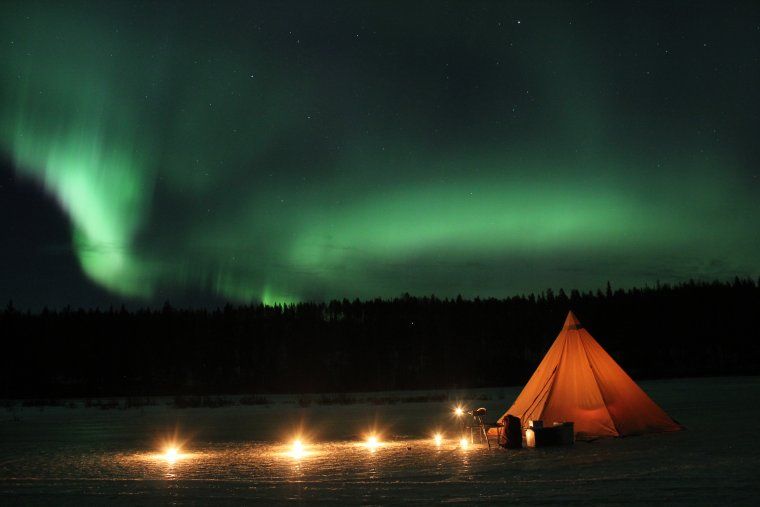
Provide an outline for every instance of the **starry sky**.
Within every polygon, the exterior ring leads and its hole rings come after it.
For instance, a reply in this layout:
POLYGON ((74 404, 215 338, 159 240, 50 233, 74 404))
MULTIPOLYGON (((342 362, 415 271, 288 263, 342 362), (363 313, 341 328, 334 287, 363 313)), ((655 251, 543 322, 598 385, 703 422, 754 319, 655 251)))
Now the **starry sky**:
POLYGON ((0 206, 4 219, 0 235, 0 296, 22 307, 161 303, 200 304, 296 301, 417 295, 501 297, 547 289, 618 287, 760 274, 760 2, 412 2, 39 2, 6 0, 0 4, 0 206))

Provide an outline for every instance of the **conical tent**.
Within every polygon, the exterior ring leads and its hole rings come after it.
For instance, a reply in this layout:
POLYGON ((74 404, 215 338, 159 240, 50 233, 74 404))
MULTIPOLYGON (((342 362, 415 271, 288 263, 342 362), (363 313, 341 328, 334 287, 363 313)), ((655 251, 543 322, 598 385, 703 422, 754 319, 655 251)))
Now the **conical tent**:
POLYGON ((677 431, 683 428, 667 415, 624 371, 614 360, 580 324, 573 313, 569 312, 562 330, 530 379, 514 403, 501 419, 509 415, 520 417, 524 426, 531 420, 542 420, 546 426, 556 422, 572 421, 578 437, 621 436, 655 432, 677 431))

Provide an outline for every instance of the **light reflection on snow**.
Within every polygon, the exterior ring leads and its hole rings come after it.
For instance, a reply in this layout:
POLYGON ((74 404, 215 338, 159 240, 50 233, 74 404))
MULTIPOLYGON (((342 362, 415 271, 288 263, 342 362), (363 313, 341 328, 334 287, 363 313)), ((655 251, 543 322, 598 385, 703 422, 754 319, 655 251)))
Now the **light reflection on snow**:
POLYGON ((320 478, 331 480, 356 474, 366 480, 374 480, 388 474, 392 476, 402 475, 421 466, 432 471, 441 470, 441 466, 458 462, 467 469, 469 464, 467 456, 478 450, 487 456, 489 452, 485 446, 471 443, 467 453, 462 453, 457 441, 443 439, 440 445, 430 439, 381 441, 377 447, 369 447, 365 441, 301 442, 300 450, 294 443, 217 444, 201 446, 179 452, 176 460, 168 460, 164 452, 151 452, 102 456, 91 462, 88 468, 97 467, 101 474, 115 478, 195 480, 211 477, 237 480, 254 478, 268 482, 278 482, 290 479, 320 478))
MULTIPOLYGON (((704 439, 705 434, 720 434, 726 417, 703 409, 706 404, 722 404, 743 408, 740 414, 745 421, 760 418, 757 405, 745 405, 747 397, 760 395, 760 378, 669 381, 647 385, 666 410, 691 424, 692 431, 578 443, 570 447, 507 451, 475 442, 465 451, 459 448, 460 431, 450 403, 402 403, 386 406, 358 405, 301 408, 296 404, 187 410, 153 407, 141 412, 58 408, 16 410, 0 422, 0 484, 6 497, 26 498, 30 504, 95 504, 111 498, 146 505, 186 503, 251 503, 278 504, 284 501, 379 504, 460 502, 511 503, 619 503, 622 497, 641 504, 662 504, 676 492, 683 503, 716 503, 718 492, 705 496, 706 488, 718 475, 731 486, 720 490, 721 499, 742 503, 757 470, 747 466, 760 453, 752 425, 738 425, 732 429, 733 440, 743 445, 727 445, 724 439, 704 439), (155 430, 178 423, 182 457, 172 464, 163 459, 163 442, 155 430), (382 434, 383 446, 374 454, 365 447, 362 431, 372 428, 382 434), (301 436, 306 455, 297 460, 289 453, 295 436, 301 436), (303 420, 308 433, 298 433, 298 427, 277 427, 277 422, 303 420), (438 448, 432 435, 439 430, 445 437, 438 448)), ((514 388, 502 398, 497 390, 485 404, 491 414, 498 414, 520 391, 514 388)))
MULTIPOLYGON (((121 490, 121 484, 148 491, 154 491, 156 483, 165 482, 170 489, 184 495, 209 494, 216 484, 224 484, 225 491, 235 491, 237 495, 261 494, 270 499, 323 499, 333 501, 359 502, 366 500, 383 503, 387 499, 393 499, 391 504, 403 499, 403 491, 410 492, 410 488, 444 488, 436 491, 471 491, 462 498, 478 499, 478 491, 490 488, 502 488, 505 481, 513 485, 517 481, 540 482, 546 479, 544 469, 573 456, 576 463, 582 455, 592 463, 601 459, 583 451, 587 448, 579 445, 572 449, 506 451, 502 449, 488 449, 484 444, 472 443, 466 451, 461 449, 457 438, 444 439, 439 447, 432 438, 427 437, 422 439, 384 440, 382 448, 375 452, 369 452, 363 440, 315 442, 302 443, 304 455, 297 459, 293 455, 293 442, 261 443, 215 443, 193 442, 182 452, 181 458, 172 463, 167 461, 164 454, 156 451, 139 453, 97 452, 56 457, 49 469, 49 477, 69 477, 73 480, 96 480, 105 491, 121 490)), ((595 447, 600 449, 609 444, 601 443, 595 447)))

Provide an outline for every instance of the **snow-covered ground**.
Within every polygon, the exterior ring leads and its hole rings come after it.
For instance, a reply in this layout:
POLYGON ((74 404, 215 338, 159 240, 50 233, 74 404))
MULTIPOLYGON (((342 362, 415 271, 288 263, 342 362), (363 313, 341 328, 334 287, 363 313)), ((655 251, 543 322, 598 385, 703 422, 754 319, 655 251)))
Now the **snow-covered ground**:
MULTIPOLYGON (((756 504, 760 501, 760 377, 644 381, 641 386, 672 416, 688 427, 687 432, 582 442, 570 447, 508 451, 478 445, 461 449, 451 415, 452 402, 328 405, 298 406, 295 397, 270 397, 270 405, 179 409, 162 404, 135 409, 107 410, 80 407, 10 408, 0 409, 0 505, 56 505, 104 503, 135 503, 139 504, 261 502, 307 501, 385 504, 439 502, 607 503, 756 504), (171 463, 160 452, 165 439, 175 434, 184 443, 177 460, 171 463), (362 444, 362 435, 373 430, 380 436, 382 444, 374 451, 362 444), (289 442, 301 430, 305 454, 294 458, 289 442), (429 436, 438 429, 447 437, 439 447, 429 436)), ((505 410, 518 391, 517 387, 448 394, 453 398, 489 398, 463 402, 470 407, 485 406, 494 419, 505 410)), ((386 393, 391 400, 408 398, 416 393, 386 393)))

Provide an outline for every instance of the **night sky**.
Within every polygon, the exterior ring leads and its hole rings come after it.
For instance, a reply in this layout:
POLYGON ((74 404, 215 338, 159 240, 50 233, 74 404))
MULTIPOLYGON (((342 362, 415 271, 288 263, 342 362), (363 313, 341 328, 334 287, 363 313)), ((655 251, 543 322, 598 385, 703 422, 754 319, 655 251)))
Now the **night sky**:
POLYGON ((760 2, 356 2, 39 2, 4 1, 0 8, 0 297, 22 307, 161 303, 274 302, 415 295, 499 297, 554 288, 625 287, 760 274, 760 2))

